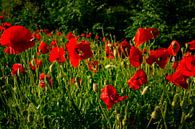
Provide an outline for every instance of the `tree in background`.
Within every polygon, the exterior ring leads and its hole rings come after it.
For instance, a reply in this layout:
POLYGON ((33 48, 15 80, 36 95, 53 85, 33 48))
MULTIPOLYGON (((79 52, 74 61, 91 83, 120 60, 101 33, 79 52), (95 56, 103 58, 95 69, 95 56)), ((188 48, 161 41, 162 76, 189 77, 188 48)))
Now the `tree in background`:
POLYGON ((157 40, 158 43, 163 44, 169 44, 171 40, 175 39, 182 43, 189 41, 195 37, 195 1, 193 0, 185 0, 187 1, 181 0, 142 0, 142 10, 135 13, 137 14, 130 18, 131 23, 130 23, 128 28, 126 30, 126 36, 130 38, 132 38, 134 35, 138 27, 154 27, 160 29, 161 33, 159 38, 157 40))
MULTIPOLYGON (((12 4, 10 4, 11 10, 9 16, 13 15, 11 20, 17 24, 28 26, 33 29, 46 28, 52 30, 60 30, 66 32, 70 31, 74 31, 78 33, 82 33, 84 31, 103 32, 107 33, 111 32, 116 35, 119 39, 126 37, 132 39, 138 27, 154 27, 159 29, 161 33, 159 37, 156 39, 158 43, 162 44, 167 43, 167 44, 173 39, 183 42, 190 41, 195 35, 195 1, 193 0, 129 0, 62 0, 55 1, 51 0, 10 0, 12 4)), ((3 10, 6 8, 2 6, 3 10)), ((5 0, 3 1, 5 4, 5 0)))

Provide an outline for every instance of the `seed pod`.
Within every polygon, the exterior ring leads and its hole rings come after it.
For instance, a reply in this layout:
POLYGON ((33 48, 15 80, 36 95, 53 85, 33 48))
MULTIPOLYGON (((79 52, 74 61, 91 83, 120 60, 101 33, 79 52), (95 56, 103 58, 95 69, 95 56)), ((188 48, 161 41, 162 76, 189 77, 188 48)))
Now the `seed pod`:
POLYGON ((157 119, 159 110, 160 110, 160 107, 158 106, 156 106, 154 110, 151 114, 151 118, 153 119, 157 119))

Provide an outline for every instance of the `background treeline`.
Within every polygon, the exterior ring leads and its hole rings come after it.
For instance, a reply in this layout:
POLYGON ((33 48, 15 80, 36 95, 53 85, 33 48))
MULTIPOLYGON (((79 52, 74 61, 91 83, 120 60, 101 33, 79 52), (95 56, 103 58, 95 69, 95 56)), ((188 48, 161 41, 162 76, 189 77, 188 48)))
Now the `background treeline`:
POLYGON ((159 43, 164 43, 169 41, 175 39, 181 42, 187 42, 195 37, 195 0, 56 0, 58 1, 50 0, 2 0, 1 5, 1 10, 9 16, 10 20, 15 23, 31 27, 32 29, 45 28, 52 30, 60 30, 64 32, 74 31, 78 33, 81 33, 85 31, 99 32, 110 33, 114 34, 119 39, 124 38, 128 38, 132 39, 138 27, 154 27, 158 28, 161 32, 161 36, 157 39, 159 43))

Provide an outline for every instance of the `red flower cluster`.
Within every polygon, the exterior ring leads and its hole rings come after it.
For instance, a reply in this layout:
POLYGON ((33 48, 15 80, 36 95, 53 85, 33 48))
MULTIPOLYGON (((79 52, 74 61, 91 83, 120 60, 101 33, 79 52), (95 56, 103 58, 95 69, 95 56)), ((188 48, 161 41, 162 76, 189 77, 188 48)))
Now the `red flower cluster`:
POLYGON ((135 46, 137 47, 146 42, 150 40, 151 39, 153 39, 157 37, 160 33, 158 30, 159 29, 153 28, 138 28, 137 32, 136 33, 134 38, 135 46))
POLYGON ((2 46, 6 46, 10 48, 7 50, 4 51, 9 53, 7 54, 18 54, 24 51, 29 48, 33 47, 34 46, 33 37, 31 33, 28 29, 23 26, 22 26, 16 25, 18 26, 13 26, 9 28, 4 31, 1 37, 1 44, 2 46), (10 51, 12 52, 9 52, 10 51))
POLYGON ((76 43, 78 42, 76 38, 71 38, 66 45, 67 50, 69 55, 70 62, 73 67, 78 67, 79 64, 81 60, 89 58, 93 56, 93 54, 90 47, 90 43, 84 40, 80 41, 82 42, 76 43))
POLYGON ((45 88, 47 81, 52 89, 53 84, 53 80, 50 75, 43 73, 42 72, 39 76, 39 86, 42 88, 44 88, 44 86, 45 88))
POLYGON ((38 67, 42 66, 42 60, 41 59, 33 58, 31 62, 30 63, 30 67, 34 72, 38 67))
POLYGON ((187 79, 192 76, 194 77, 195 75, 195 55, 192 55, 188 54, 186 55, 181 59, 176 68, 176 71, 172 74, 166 76, 166 79, 171 82, 177 86, 180 86, 186 89, 188 88, 187 79))
POLYGON ((167 49, 165 48, 160 48, 156 50, 151 50, 149 54, 149 56, 146 60, 146 62, 150 65, 152 65, 155 61, 159 66, 160 68, 164 68, 168 62, 169 60, 169 54, 167 49))
POLYGON ((56 47, 52 48, 52 50, 50 52, 49 56, 49 60, 50 62, 59 61, 57 62, 62 63, 66 61, 65 56, 65 50, 63 48, 57 47, 56 47))
POLYGON ((149 55, 149 56, 146 60, 146 62, 150 65, 152 65, 154 62, 159 65, 160 68, 164 68, 168 62, 170 58, 170 56, 176 56, 180 49, 180 44, 175 40, 173 40, 168 48, 161 48, 154 50, 150 50, 149 55))
POLYGON ((106 42, 105 44, 105 48, 106 56, 108 59, 114 59, 114 55, 113 51, 114 47, 113 46, 110 42, 106 42))
POLYGON ((101 91, 100 98, 106 105, 108 110, 110 110, 112 106, 116 103, 121 101, 129 97, 127 96, 121 96, 118 94, 117 93, 116 89, 111 85, 106 85, 101 91))
POLYGON ((127 41, 128 40, 123 40, 120 44, 118 48, 118 52, 119 56, 123 58, 124 60, 124 58, 129 56, 131 46, 130 45, 127 41))

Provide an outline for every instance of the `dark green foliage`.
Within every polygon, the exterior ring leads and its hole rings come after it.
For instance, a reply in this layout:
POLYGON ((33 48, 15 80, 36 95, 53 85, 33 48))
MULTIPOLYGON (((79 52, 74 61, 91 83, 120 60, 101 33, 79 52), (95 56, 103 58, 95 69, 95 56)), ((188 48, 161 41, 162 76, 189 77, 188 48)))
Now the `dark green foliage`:
POLYGON ((171 40, 175 39, 182 43, 190 41, 195 35, 195 0, 178 0, 141 0, 137 1, 133 0, 97 0, 60 0, 56 1, 50 0, 41 0, 43 1, 35 0, 11 0, 11 15, 13 15, 12 20, 15 24, 19 24, 31 27, 33 29, 42 28, 42 29, 46 28, 52 30, 60 29, 65 32, 74 31, 80 33, 84 31, 92 31, 95 33, 102 33, 102 31, 106 33, 111 32, 119 39, 126 37, 132 39, 138 27, 154 27, 158 28, 161 32, 160 36, 157 40, 158 44, 168 44, 171 40))
POLYGON ((85 31, 102 32, 103 29, 105 33, 106 32, 112 32, 118 35, 119 34, 122 36, 124 30, 128 25, 127 19, 132 15, 139 6, 139 1, 127 0, 129 1, 123 0, 118 0, 112 1, 108 0, 104 1, 102 0, 98 1, 94 0, 60 0, 56 1, 50 0, 45 0, 41 1, 37 0, 23 0, 25 1, 18 0, 14 0, 14 4, 12 8, 12 12, 11 12, 15 19, 11 19, 16 23, 20 24, 34 28, 46 28, 52 30, 59 29, 67 32, 75 30, 79 33, 85 31))
POLYGON ((192 40, 195 36, 195 30, 194 32, 195 26, 195 1, 193 0, 185 0, 187 1, 181 0, 168 0, 170 1, 164 0, 142 0, 142 4, 141 6, 142 10, 135 13, 137 14, 130 18, 131 22, 129 27, 126 29, 126 33, 127 37, 132 38, 133 38, 138 27, 153 27, 158 28, 161 32, 160 36, 157 40, 158 44, 162 44, 161 45, 165 43, 167 46, 171 41, 171 40, 175 39, 182 43, 188 42, 188 41, 192 40))

